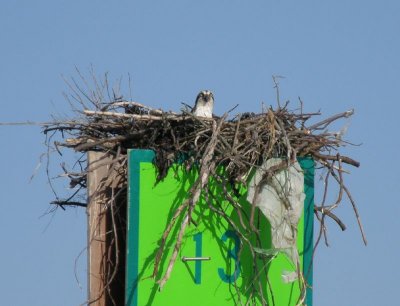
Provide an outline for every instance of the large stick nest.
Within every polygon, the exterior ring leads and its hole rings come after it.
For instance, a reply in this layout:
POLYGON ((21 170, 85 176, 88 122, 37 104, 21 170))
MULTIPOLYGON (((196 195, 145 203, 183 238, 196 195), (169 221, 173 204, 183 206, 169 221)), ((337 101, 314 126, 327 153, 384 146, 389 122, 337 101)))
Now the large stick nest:
POLYGON ((83 152, 92 151, 119 152, 124 155, 130 148, 153 149, 156 153, 156 165, 160 172, 159 179, 163 178, 171 164, 183 155, 190 156, 191 160, 201 161, 204 156, 205 151, 213 135, 213 124, 218 124, 219 130, 213 156, 215 164, 227 166, 229 177, 235 181, 239 181, 248 172, 251 167, 259 165, 262 161, 272 157, 279 157, 286 156, 290 160, 303 156, 312 156, 315 161, 325 165, 331 161, 340 161, 358 167, 360 163, 348 157, 337 155, 337 151, 343 144, 340 133, 318 132, 326 129, 329 124, 340 118, 347 118, 353 114, 353 110, 342 113, 307 127, 306 122, 311 118, 321 113, 312 113, 308 114, 291 112, 285 107, 274 110, 270 107, 266 112, 257 114, 251 113, 240 114, 231 120, 226 120, 226 116, 210 118, 195 117, 189 111, 179 114, 152 109, 136 102, 115 102, 97 111, 84 110, 83 114, 87 117, 82 120, 58 122, 43 129, 45 133, 55 130, 68 132, 74 138, 69 138, 63 143, 57 142, 56 145, 72 148, 76 151, 83 152))
MULTIPOLYGON (((233 117, 229 112, 220 117, 206 118, 194 116, 187 107, 181 113, 167 112, 160 109, 154 109, 141 104, 114 97, 106 104, 99 95, 83 96, 92 104, 92 108, 84 103, 80 93, 77 100, 82 106, 77 119, 56 121, 45 126, 44 132, 48 137, 49 147, 55 132, 62 132, 62 139, 53 143, 58 152, 62 146, 79 152, 98 151, 105 152, 113 157, 112 162, 118 171, 118 184, 112 183, 121 190, 127 187, 127 150, 132 148, 151 149, 156 153, 154 162, 158 171, 158 182, 164 178, 172 164, 178 160, 184 160, 183 167, 187 172, 196 167, 199 172, 198 180, 190 189, 189 198, 172 213, 173 219, 161 238, 154 266, 153 276, 157 277, 166 242, 178 218, 182 223, 179 227, 178 238, 166 272, 158 281, 161 289, 169 277, 182 242, 181 238, 187 226, 191 221, 193 209, 201 196, 207 199, 209 195, 207 182, 210 177, 222 180, 215 169, 221 166, 225 169, 224 182, 229 182, 231 186, 246 185, 250 173, 268 159, 275 157, 283 158, 283 162, 271 171, 278 172, 296 161, 297 157, 309 156, 313 158, 316 164, 327 170, 325 176, 326 187, 330 176, 336 181, 339 187, 336 201, 330 205, 326 204, 326 188, 321 203, 315 206, 315 214, 320 223, 320 232, 316 244, 324 237, 327 244, 325 217, 331 218, 344 230, 346 225, 332 212, 342 200, 342 195, 346 193, 355 212, 365 244, 366 242, 356 207, 349 191, 343 181, 343 163, 358 167, 359 163, 352 158, 340 155, 339 150, 345 143, 340 132, 328 132, 329 125, 341 118, 347 118, 354 114, 352 110, 338 114, 313 124, 308 123, 318 117, 320 113, 304 113, 301 108, 295 111, 290 111, 287 104, 276 109, 269 108, 257 114, 251 113, 238 114, 233 117)), ((72 195, 66 199, 58 199, 52 203, 64 208, 69 205, 86 206, 75 199, 80 190, 86 189, 87 168, 77 172, 70 171, 63 166, 64 172, 70 179, 70 186, 74 188, 72 195)), ((242 216, 236 197, 225 189, 226 198, 238 212, 242 216)), ((251 214, 246 222, 241 221, 249 231, 257 232, 251 214)), ((266 301, 262 298, 264 290, 255 285, 254 296, 261 297, 262 304, 266 306, 266 301)), ((256 262, 256 246, 243 236, 243 241, 247 243, 256 262)), ((306 285, 304 282, 299 304, 304 301, 306 285)), ((225 218, 230 218, 221 212, 216 212, 225 218)), ((84 158, 81 157, 77 164, 81 165, 84 158)), ((227 220, 232 227, 239 226, 227 220)))

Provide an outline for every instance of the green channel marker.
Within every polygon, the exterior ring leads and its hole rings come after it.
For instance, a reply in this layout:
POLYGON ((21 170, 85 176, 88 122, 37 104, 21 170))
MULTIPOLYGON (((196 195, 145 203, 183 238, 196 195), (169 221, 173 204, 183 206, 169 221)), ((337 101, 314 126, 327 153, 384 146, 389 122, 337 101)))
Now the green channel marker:
MULTIPOLYGON (((161 292, 152 277, 155 257, 161 237, 166 227, 170 223, 174 210, 188 197, 188 191, 196 178, 196 173, 184 174, 178 165, 174 165, 164 180, 156 185, 156 170, 153 164, 154 152, 149 150, 129 150, 128 178, 128 205, 126 287, 125 306, 199 306, 208 305, 212 306, 235 305, 235 301, 251 305, 261 305, 260 297, 254 296, 249 285, 257 278, 263 290, 263 294, 269 305, 282 306, 295 305, 300 293, 298 281, 288 284, 282 282, 282 271, 294 271, 295 267, 283 254, 278 254, 266 264, 264 259, 257 262, 258 274, 254 274, 250 251, 241 240, 241 235, 236 232, 221 215, 209 209, 205 200, 201 198, 192 214, 197 226, 192 224, 188 227, 184 236, 182 246, 170 278, 161 292), (240 244, 244 246, 239 257, 240 244), (266 283, 266 274, 271 284, 266 283)), ((313 209, 313 194, 314 164, 311 159, 304 158, 299 161, 304 171, 306 196, 304 214, 299 223, 297 244, 303 270, 310 285, 312 284, 313 209)), ((211 201, 213 208, 227 215, 239 225, 239 217, 222 196, 221 186, 211 180, 210 187, 213 194, 211 201)), ((178 219, 166 246, 164 255, 161 262, 158 279, 165 273, 182 219, 178 219)), ((261 215, 257 215, 262 241, 260 247, 264 249, 271 249, 270 226, 267 220, 261 215)), ((250 213, 250 204, 245 200, 246 195, 244 191, 239 201, 243 208, 250 213)), ((312 292, 309 288, 306 300, 308 306, 312 306, 312 292)), ((246 238, 255 243, 255 238, 246 233, 246 238)), ((244 230, 239 226, 239 231, 244 230)))

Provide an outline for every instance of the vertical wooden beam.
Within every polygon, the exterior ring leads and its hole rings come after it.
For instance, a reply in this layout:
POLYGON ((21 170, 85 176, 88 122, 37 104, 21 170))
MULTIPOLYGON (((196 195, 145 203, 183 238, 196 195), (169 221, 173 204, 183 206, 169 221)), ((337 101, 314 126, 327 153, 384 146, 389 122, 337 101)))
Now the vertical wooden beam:
POLYGON ((105 180, 109 172, 109 166, 100 166, 110 160, 104 153, 96 152, 88 152, 88 175, 87 179, 88 199, 87 213, 88 219, 88 240, 87 244, 88 250, 88 297, 90 305, 102 306, 106 306, 105 282, 106 270, 106 263, 105 259, 107 247, 106 242, 106 210, 107 196, 105 190, 101 187, 101 183, 105 180))
POLYGON ((100 152, 88 152, 88 176, 87 178, 88 200, 87 212, 88 218, 88 292, 89 304, 99 306, 124 305, 125 279, 125 260, 126 238, 126 191, 110 202, 111 197, 116 195, 122 188, 117 172, 111 164, 112 157, 100 152))

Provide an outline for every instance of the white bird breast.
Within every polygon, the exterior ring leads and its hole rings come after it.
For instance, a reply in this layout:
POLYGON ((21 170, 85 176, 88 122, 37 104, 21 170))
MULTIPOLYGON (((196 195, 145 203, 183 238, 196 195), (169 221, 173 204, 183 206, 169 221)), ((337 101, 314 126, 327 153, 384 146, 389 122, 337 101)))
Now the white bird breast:
POLYGON ((212 116, 212 103, 208 102, 210 103, 205 104, 207 105, 201 104, 199 103, 196 108, 194 113, 196 116, 207 117, 211 118, 212 116))

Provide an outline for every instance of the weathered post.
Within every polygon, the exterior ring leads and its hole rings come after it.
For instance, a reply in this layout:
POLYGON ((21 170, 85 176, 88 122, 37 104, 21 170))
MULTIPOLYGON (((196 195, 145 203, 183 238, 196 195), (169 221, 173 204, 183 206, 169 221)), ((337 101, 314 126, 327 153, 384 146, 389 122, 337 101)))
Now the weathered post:
POLYGON ((88 295, 89 303, 101 306, 106 306, 106 294, 104 294, 105 283, 104 282, 105 271, 104 257, 107 249, 106 242, 106 210, 105 206, 107 202, 106 194, 99 188, 102 180, 104 180, 108 172, 108 166, 98 166, 103 159, 104 162, 104 153, 96 152, 88 152, 88 169, 89 169, 87 182, 88 186, 88 204, 87 208, 88 222, 88 295))
MULTIPOLYGON (((123 305, 124 290, 125 266, 125 226, 124 224, 126 204, 121 201, 112 198, 115 194, 110 187, 109 182, 115 174, 112 163, 111 157, 101 152, 88 152, 88 174, 87 178, 88 196, 88 204, 87 208, 88 222, 88 296, 89 304, 98 306, 123 305), (118 218, 114 217, 118 214, 118 218)), ((120 186, 113 186, 115 191, 120 186)))

